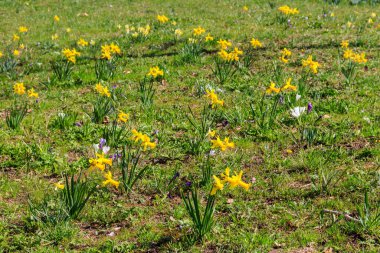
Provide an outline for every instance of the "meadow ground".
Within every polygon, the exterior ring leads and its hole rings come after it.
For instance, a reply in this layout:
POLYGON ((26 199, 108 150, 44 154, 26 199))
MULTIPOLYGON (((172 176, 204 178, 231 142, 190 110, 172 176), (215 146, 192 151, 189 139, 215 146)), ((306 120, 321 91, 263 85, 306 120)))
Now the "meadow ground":
POLYGON ((199 1, 139 1, 111 0, 107 1, 1 0, 0 5, 0 87, 0 252, 350 252, 380 252, 380 173, 379 169, 380 119, 380 5, 374 1, 322 1, 199 1), (198 192, 201 215, 208 203, 210 214, 197 225, 184 201, 193 197, 194 189, 198 192), (286 4, 295 9, 277 9, 286 4), (231 168, 231 174, 226 176, 225 167, 231 168))

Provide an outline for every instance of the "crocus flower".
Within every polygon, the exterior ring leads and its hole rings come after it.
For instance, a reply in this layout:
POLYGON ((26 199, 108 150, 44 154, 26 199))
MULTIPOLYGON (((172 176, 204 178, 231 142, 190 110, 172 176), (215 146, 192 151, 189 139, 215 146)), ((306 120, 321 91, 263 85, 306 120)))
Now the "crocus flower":
POLYGON ((313 106, 311 102, 308 103, 307 112, 310 113, 311 113, 311 112, 313 108, 313 106))

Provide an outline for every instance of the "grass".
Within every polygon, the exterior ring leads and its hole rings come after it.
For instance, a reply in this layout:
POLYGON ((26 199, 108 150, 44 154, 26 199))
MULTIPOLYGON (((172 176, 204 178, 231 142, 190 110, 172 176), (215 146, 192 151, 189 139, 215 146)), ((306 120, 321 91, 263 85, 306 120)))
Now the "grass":
MULTIPOLYGON (((15 1, 5 0, 0 2, 0 42, 0 51, 5 54, 18 46, 11 38, 23 24, 30 30, 20 40, 25 46, 16 66, 0 72, 0 129, 0 252, 44 252, 68 251, 103 252, 331 252, 378 252, 380 248, 380 222, 374 221, 380 211, 379 130, 380 121, 379 84, 379 36, 380 12, 369 25, 368 20, 379 5, 365 2, 353 6, 346 0, 337 5, 322 1, 269 2, 265 1, 141 1, 15 1), (54 225, 33 221, 27 201, 41 202, 47 195, 54 199, 59 194, 54 185, 65 173, 73 175, 89 167, 88 160, 94 156, 93 144, 98 142, 117 115, 117 111, 110 113, 104 123, 96 124, 91 121, 93 103, 100 96, 93 91, 98 79, 95 72, 95 57, 100 57, 100 45, 116 42, 122 50, 122 56, 116 59, 113 76, 104 82, 112 91, 116 107, 130 114, 126 135, 134 128, 149 135, 158 145, 154 150, 143 154, 138 168, 151 167, 127 195, 111 187, 98 187, 77 219, 54 225), (216 129, 221 138, 228 137, 237 147, 226 152, 218 152, 210 158, 213 174, 218 175, 228 166, 237 171, 244 170, 244 181, 256 180, 248 191, 224 189, 217 197, 214 215, 215 226, 202 242, 189 243, 187 237, 192 231, 191 222, 180 196, 180 189, 186 183, 201 180, 205 153, 211 148, 208 140, 195 152, 189 141, 199 138, 189 119, 191 110, 200 124, 202 111, 208 100, 203 95, 207 87, 214 87, 225 104, 216 110, 211 128, 216 129), (297 86, 303 73, 301 61, 309 55, 321 64, 318 75, 309 75, 306 82, 307 88, 298 101, 294 101, 295 93, 284 96, 292 101, 279 106, 273 123, 263 128, 259 127, 251 111, 251 103, 257 107, 271 81, 275 81, 274 65, 281 67, 279 87, 289 76, 297 86), (264 43, 264 48, 253 50, 253 60, 250 66, 238 70, 234 76, 221 85, 213 73, 218 49, 215 40, 227 39, 246 53, 252 36, 264 43), (13 94, 13 84, 20 81, 40 94, 37 102, 28 98, 29 110, 18 129, 8 129, 6 122, 7 112, 20 98, 13 94), (359 65, 356 80, 348 86, 340 69, 342 60, 341 40, 349 40, 354 52, 365 52, 369 62, 359 65), (67 80, 54 80, 51 62, 60 61, 63 48, 75 48, 82 53, 67 80), (152 66, 158 66, 165 71, 163 81, 154 83, 153 103, 141 103, 140 84, 152 66), (185 45, 193 29, 201 26, 216 39, 194 51, 185 45), (149 23, 152 30, 145 39, 136 40, 126 33, 125 25, 145 27, 149 23), (278 6, 287 4, 300 10, 300 14, 290 17, 290 24, 279 22, 278 6), (313 111, 296 119, 290 116, 288 106, 306 106, 311 101, 313 111), (292 51, 291 63, 284 65, 279 61, 280 51, 285 47, 292 51), (95 46, 80 48, 75 44, 81 38, 95 41, 95 46), (161 13, 170 18, 170 23, 158 24, 155 17, 161 13), (174 32, 178 27, 185 33, 175 40, 174 32), (300 138, 303 130, 309 131, 309 140, 300 138), (59 113, 69 115, 64 123, 59 113), (53 22, 54 15, 60 16, 60 22, 53 22), (366 218, 373 222, 361 223, 366 218), (51 40, 55 33, 59 39, 51 40)), ((203 205, 212 186, 209 182, 199 190, 203 205)), ((271 107, 272 96, 266 96, 265 102, 271 107)), ((121 172, 114 170, 114 176, 121 178, 121 172)))

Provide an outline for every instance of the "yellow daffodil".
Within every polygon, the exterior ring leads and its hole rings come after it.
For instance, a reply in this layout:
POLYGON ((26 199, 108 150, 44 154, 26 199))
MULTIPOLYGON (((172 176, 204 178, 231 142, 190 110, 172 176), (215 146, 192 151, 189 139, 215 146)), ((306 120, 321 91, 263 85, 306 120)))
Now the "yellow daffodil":
POLYGON ((156 147, 156 143, 155 142, 151 142, 149 137, 147 135, 137 131, 138 130, 134 129, 130 132, 132 132, 132 138, 130 138, 136 142, 142 141, 141 142, 141 146, 143 146, 145 152, 148 149, 146 148, 154 149, 156 147))
POLYGON ((343 48, 348 48, 349 46, 349 41, 348 40, 344 40, 340 43, 342 49, 343 48))
POLYGON ((211 104, 212 108, 214 108, 219 105, 222 106, 224 105, 224 101, 219 99, 218 98, 218 97, 214 90, 206 90, 206 94, 205 96, 211 100, 211 104))
POLYGON ((203 28, 199 26, 199 27, 193 29, 193 35, 195 36, 199 36, 206 32, 207 31, 203 28))
POLYGON ((207 134, 208 137, 213 138, 216 136, 216 130, 209 130, 207 134))
POLYGON ((21 39, 20 38, 17 34, 13 34, 13 41, 17 41, 21 39))
POLYGON ((205 38, 205 41, 208 42, 209 41, 213 41, 214 39, 215 38, 211 36, 209 32, 205 38))
POLYGON ((161 23, 165 23, 169 21, 169 17, 168 19, 165 15, 157 15, 157 20, 161 23))
POLYGON ((302 60, 302 65, 303 67, 307 67, 309 70, 315 74, 319 73, 318 72, 318 68, 320 67, 320 64, 317 62, 312 60, 312 56, 310 54, 306 60, 302 60))
POLYGON ((214 182, 212 190, 211 189, 210 195, 214 195, 216 194, 218 190, 223 190, 224 186, 221 180, 217 176, 213 175, 214 182))
POLYGON ((15 83, 14 87, 13 85, 13 90, 15 94, 20 95, 26 94, 24 93, 26 92, 25 89, 26 91, 24 84, 22 83, 15 83))
POLYGON ((32 97, 37 98, 39 97, 39 94, 34 91, 34 88, 32 88, 27 91, 28 95, 28 97, 32 97))
POLYGON ((279 88, 274 87, 277 85, 273 82, 271 82, 269 87, 266 89, 266 93, 269 94, 273 93, 271 92, 278 93, 282 90, 279 88))
POLYGON ((174 33, 175 33, 175 35, 179 37, 183 35, 183 31, 180 29, 176 29, 174 33))
POLYGON ((115 55, 119 55, 121 54, 121 50, 119 46, 113 43, 109 44, 103 45, 101 47, 101 58, 104 59, 111 60, 114 54, 115 55))
POLYGON ((99 83, 95 85, 95 89, 99 94, 103 96, 110 97, 111 95, 111 94, 108 89, 108 87, 104 86, 99 83))
POLYGON ((233 45, 232 44, 232 43, 226 40, 220 39, 220 40, 216 42, 219 44, 220 48, 224 50, 233 45))
POLYGON ((119 111, 118 117, 118 121, 126 123, 129 119, 129 114, 122 112, 124 111, 119 111))
POLYGON ((58 183, 54 183, 55 189, 56 190, 61 189, 59 190, 63 190, 65 187, 65 185, 60 182, 56 182, 58 183))
POLYGON ((229 183, 231 189, 236 187, 239 186, 247 190, 250 188, 250 184, 246 183, 243 181, 242 180, 243 171, 240 171, 238 175, 235 171, 234 176, 230 176, 230 168, 226 167, 225 172, 221 174, 222 179, 221 183, 225 182, 229 183))
POLYGON ((28 32, 28 28, 25 26, 20 26, 19 29, 20 34, 21 33, 25 33, 28 32))
POLYGON ((89 45, 89 43, 85 40, 81 38, 80 38, 77 43, 78 45, 84 47, 89 45))
POLYGON ((162 77, 164 74, 163 70, 162 70, 157 66, 153 67, 151 67, 149 73, 148 71, 147 76, 151 76, 153 78, 162 77))
POLYGON ((284 6, 280 6, 278 9, 280 12, 286 15, 292 15, 299 14, 299 12, 297 8, 290 8, 289 6, 285 5, 284 6))
POLYGON ((217 137, 215 140, 211 140, 212 146, 211 148, 218 148, 222 151, 225 151, 230 148, 231 149, 235 147, 235 145, 234 143, 229 141, 229 138, 226 137, 223 141, 219 138, 221 137, 217 137))
POLYGON ((258 48, 262 48, 263 46, 262 44, 258 39, 252 38, 250 42, 252 46, 254 49, 258 48))
POLYGON ((103 175, 106 180, 102 182, 103 186, 105 186, 109 184, 113 185, 116 189, 117 187, 118 189, 120 182, 117 181, 113 179, 111 171, 109 171, 103 175))
POLYGON ((296 91, 297 89, 297 87, 292 85, 291 83, 292 79, 293 78, 289 78, 286 82, 286 83, 281 89, 281 91, 285 91, 289 90, 296 91))
POLYGON ((281 51, 281 55, 280 60, 284 63, 288 63, 289 61, 290 56, 291 58, 292 53, 291 51, 286 48, 285 48, 281 51))
POLYGON ((112 166, 112 159, 110 158, 106 158, 105 159, 104 154, 98 154, 97 152, 96 157, 98 158, 93 159, 89 159, 90 166, 89 170, 91 171, 97 168, 98 169, 102 171, 104 171, 106 165, 112 166))
POLYGON ((59 37, 57 33, 56 33, 52 35, 51 38, 53 41, 58 39, 59 37))
POLYGON ((66 58, 68 62, 72 62, 74 65, 76 62, 76 56, 80 56, 81 55, 80 52, 76 51, 76 49, 71 49, 65 48, 62 52, 63 54, 66 58))

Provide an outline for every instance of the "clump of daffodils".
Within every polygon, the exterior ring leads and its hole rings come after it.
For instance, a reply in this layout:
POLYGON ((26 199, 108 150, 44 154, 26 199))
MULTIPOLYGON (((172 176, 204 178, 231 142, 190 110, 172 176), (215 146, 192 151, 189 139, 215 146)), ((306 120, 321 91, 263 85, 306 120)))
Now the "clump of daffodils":
POLYGON ((302 66, 307 68, 312 72, 315 74, 319 73, 318 72, 318 69, 320 66, 321 65, 317 62, 312 60, 312 56, 310 54, 306 60, 302 60, 302 66))
POLYGON ((218 96, 213 89, 209 90, 206 90, 206 95, 204 96, 210 99, 210 101, 211 107, 214 108, 218 106, 224 106, 224 100, 220 100, 218 97, 218 96))
POLYGON ((364 52, 360 53, 354 53, 352 49, 348 48, 344 51, 343 57, 346 59, 348 59, 356 63, 366 63, 368 61, 366 57, 364 52))
POLYGON ((101 47, 101 58, 103 59, 110 60, 116 55, 121 55, 121 50, 119 46, 113 43, 109 44, 103 45, 101 47))
POLYGON ((214 195, 218 192, 216 191, 221 191, 224 189, 224 185, 228 183, 231 189, 235 188, 235 187, 239 186, 248 191, 251 185, 247 183, 242 180, 243 172, 244 171, 240 171, 239 173, 234 172, 234 175, 230 176, 230 168, 226 167, 225 172, 220 175, 220 179, 217 175, 213 175, 214 182, 213 187, 210 193, 210 195, 214 195))
POLYGON ((279 11, 283 14, 288 15, 292 15, 299 14, 299 10, 296 8, 291 8, 287 5, 283 5, 285 6, 281 6, 278 8, 278 12, 279 11))
POLYGON ((144 151, 146 151, 148 148, 153 149, 156 147, 156 143, 155 142, 151 142, 150 137, 147 135, 137 131, 138 130, 134 129, 132 131, 132 135, 133 135, 131 139, 135 141, 135 142, 139 142, 140 141, 144 151))
POLYGON ((63 54, 66 58, 68 62, 72 62, 74 65, 76 62, 76 57, 81 55, 80 52, 76 51, 76 49, 69 49, 67 48, 62 51, 63 54))
POLYGON ((25 87, 24 83, 15 83, 13 87, 13 89, 14 93, 20 96, 21 96, 27 93, 27 96, 33 98, 38 98, 39 96, 40 95, 36 92, 35 92, 34 88, 32 88, 26 91, 26 87, 25 87))
POLYGON ((218 53, 218 54, 223 60, 228 62, 239 61, 240 57, 240 55, 243 55, 243 51, 239 50, 236 46, 232 51, 229 52, 223 49, 221 49, 218 53))
POLYGON ((102 84, 99 83, 95 85, 95 89, 99 94, 103 96, 110 97, 111 95, 110 91, 109 91, 108 87, 102 85, 102 84))

